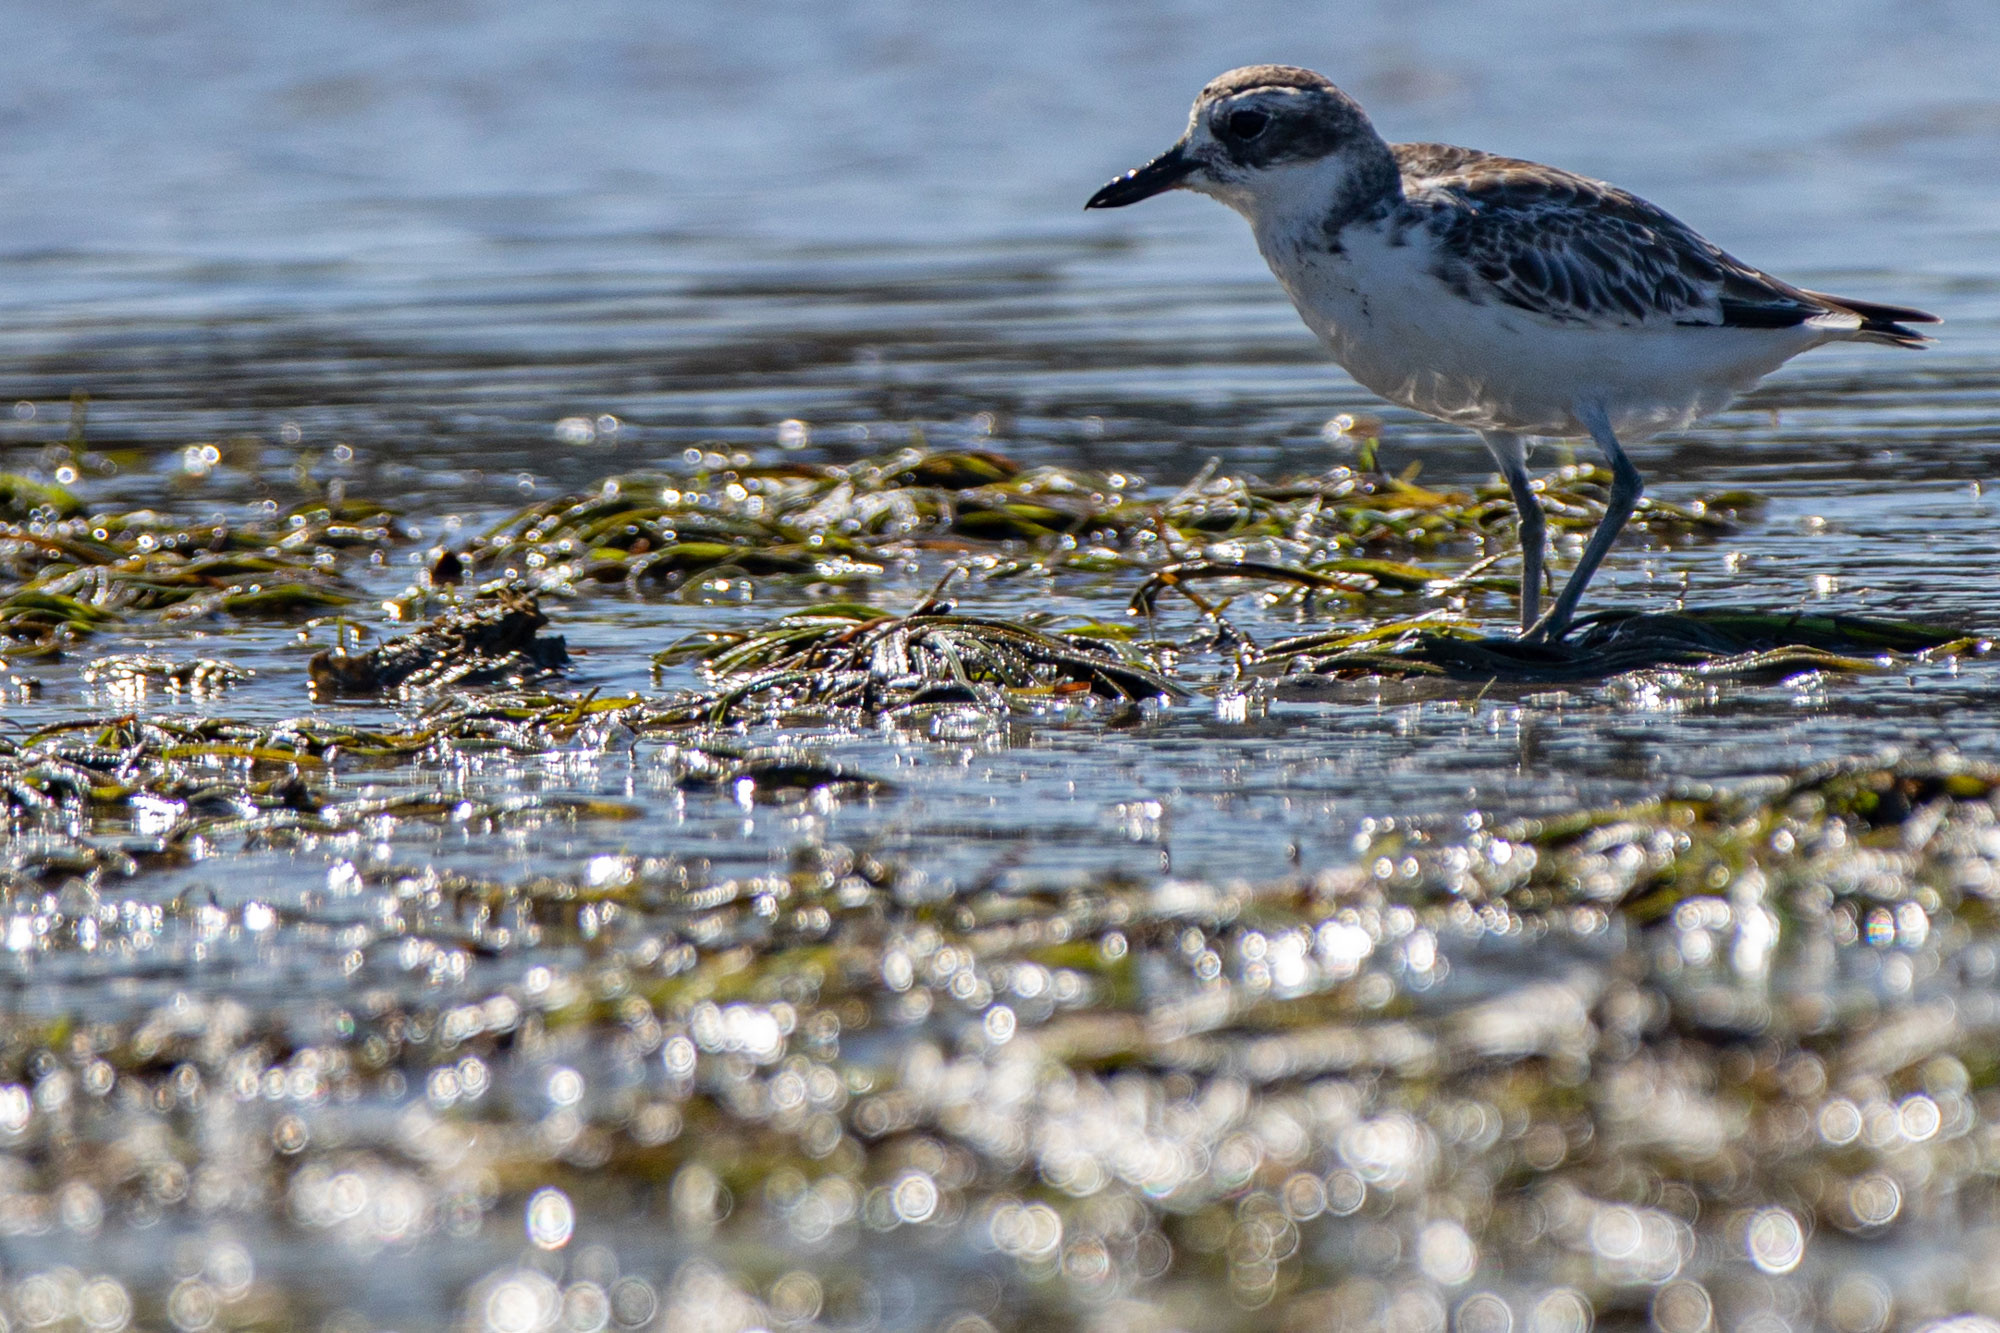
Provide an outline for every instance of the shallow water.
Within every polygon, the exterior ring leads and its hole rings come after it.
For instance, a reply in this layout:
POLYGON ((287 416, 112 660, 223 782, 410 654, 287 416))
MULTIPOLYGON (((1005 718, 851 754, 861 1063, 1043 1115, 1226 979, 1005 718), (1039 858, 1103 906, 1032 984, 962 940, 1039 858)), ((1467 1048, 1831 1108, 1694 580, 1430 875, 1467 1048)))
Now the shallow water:
MULTIPOLYGON (((1431 870, 1367 887, 1397 820, 1444 848, 1495 825, 1898 747, 2000 759, 1993 665, 1974 659, 1774 683, 1426 693, 1386 685, 1218 702, 802 734, 816 753, 894 785, 876 796, 758 804, 677 788, 661 743, 588 737, 542 757, 485 751, 336 764, 314 778, 341 800, 443 790, 474 803, 535 791, 622 801, 637 820, 384 819, 288 844, 219 839, 185 862, 83 883, 9 882, 1 1102, 6 1313, 20 1326, 632 1327, 1250 1326, 1896 1328, 2000 1303, 1982 1272, 1991 1256, 1993 927, 1914 869, 1846 923, 1771 897, 1785 946, 1757 966, 1757 905, 1733 889, 1663 928, 1619 911, 1550 912, 1517 931, 1451 925, 1431 870), (629 916, 467 943, 426 869, 508 885, 638 883, 629 916), (759 883, 784 874, 860 904, 809 965, 760 931, 759 883), (1348 1045, 1315 1074, 1230 1063, 1196 1039, 1250 1044, 1302 1029, 1348 1045), (1476 1038, 1495 998, 1546 1024, 1524 1049, 1476 1038), (1272 983, 1284 939, 1312 938, 1314 970, 1272 983), (1714 992, 1767 1005, 1763 1024, 1714 1021, 1714 992), (892 891, 853 868, 856 857, 895 866, 892 891)), ((1769 501, 1722 538, 1621 545, 1593 589, 1592 605, 1726 604, 1907 614, 1993 633, 1995 447, 2000 445, 2000 105, 1991 92, 2000 16, 1990 4, 1668 5, 1613 14, 1529 0, 1503 5, 1359 5, 1303 21, 1294 6, 1024 5, 951 19, 888 4, 739 11, 633 5, 3 6, 17 67, 0 94, 0 461, 76 488, 93 509, 237 515, 329 485, 396 504, 415 533, 350 576, 372 603, 516 507, 636 470, 698 471, 714 453, 842 464, 921 440, 1178 486, 1205 467, 1272 476, 1354 461, 1329 418, 1379 417, 1382 466, 1462 489, 1490 471, 1469 437, 1376 403, 1323 362, 1228 213, 1190 197, 1085 217, 1088 192, 1171 141, 1200 82, 1249 58, 1312 63, 1354 90, 1392 137, 1452 139, 1589 170, 1656 199, 1742 256, 1809 286, 1926 306, 1949 321, 1931 351, 1823 350, 1701 429, 1635 451, 1660 499, 1748 488, 1769 501), (67 452, 75 392, 88 396, 83 453, 67 452)), ((143 710, 387 726, 415 709, 309 703, 298 624, 219 619, 114 628, 59 660, 16 663, 8 728, 143 710), (259 674, 216 698, 110 696, 77 674, 91 655, 136 649, 226 658, 259 674)), ((663 598, 594 592, 545 604, 578 660, 565 689, 649 693, 699 683, 691 665, 653 676, 651 654, 687 632, 748 626, 817 598, 795 582, 743 580, 663 598)), ((959 587, 961 610, 1120 620, 1137 577, 1032 574, 959 587)), ((1352 618, 1240 594, 1228 614, 1258 642, 1352 618)), ((904 612, 946 568, 937 552, 887 570, 862 595, 904 612)), ((1193 635, 1194 608, 1163 600, 1157 634, 1193 635)), ((1189 655, 1195 685, 1224 675, 1220 656, 1189 655)), ((1498 630, 1509 611, 1497 595, 1467 607, 1498 630)))

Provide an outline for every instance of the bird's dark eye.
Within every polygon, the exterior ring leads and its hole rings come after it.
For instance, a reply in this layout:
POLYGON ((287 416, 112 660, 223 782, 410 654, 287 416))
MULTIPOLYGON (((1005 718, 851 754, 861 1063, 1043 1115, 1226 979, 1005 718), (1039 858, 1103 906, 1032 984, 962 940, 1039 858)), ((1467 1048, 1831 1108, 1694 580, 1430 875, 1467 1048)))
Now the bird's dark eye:
POLYGON ((1259 136, 1267 126, 1269 118, 1265 112, 1250 110, 1237 110, 1230 113, 1227 119, 1227 127, 1230 134, 1240 140, 1252 140, 1259 136))

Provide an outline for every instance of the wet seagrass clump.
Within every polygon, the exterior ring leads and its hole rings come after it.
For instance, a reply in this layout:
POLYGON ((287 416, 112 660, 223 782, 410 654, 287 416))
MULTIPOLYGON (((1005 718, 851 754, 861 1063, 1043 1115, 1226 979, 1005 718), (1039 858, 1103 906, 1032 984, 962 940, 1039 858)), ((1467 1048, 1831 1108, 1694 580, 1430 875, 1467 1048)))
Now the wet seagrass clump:
MULTIPOLYGON (((91 884, 196 862, 213 853, 279 845, 303 846, 360 830, 448 822, 458 827, 487 829, 560 820, 632 818, 637 809, 627 803, 562 792, 513 793, 473 799, 440 791, 432 781, 380 794, 345 791, 334 775, 336 766, 385 769, 483 745, 492 733, 469 709, 412 727, 361 727, 305 717, 260 724, 221 717, 121 714, 53 724, 19 739, 0 740, 0 810, 7 836, 0 840, 0 889, 60 886, 68 877, 83 876, 91 884)), ((712 754, 690 744, 683 766, 695 785, 714 785, 741 775, 760 783, 759 795, 812 788, 814 768, 803 757, 783 765, 768 755, 733 756, 726 748, 712 754)), ((866 793, 880 785, 822 765, 820 783, 866 793)), ((543 709, 552 733, 572 729, 585 710, 566 700, 559 709, 543 709)))
POLYGON ((444 613, 416 631, 389 640, 366 653, 350 654, 342 646, 316 653, 308 665, 314 698, 384 696, 406 699, 455 687, 498 684, 518 685, 556 673, 570 661, 563 637, 539 634, 549 622, 532 596, 506 589, 444 613))
POLYGON ((907 616, 888 615, 864 605, 832 604, 787 615, 756 631, 707 634, 659 654, 657 665, 692 658, 700 661, 713 685, 706 707, 711 721, 722 722, 739 715, 824 714, 868 715, 929 705, 964 704, 1000 712, 1083 696, 1132 703, 1148 699, 1184 697, 1186 692, 1166 676, 1120 656, 1102 641, 1046 630, 1019 622, 957 613, 951 603, 930 599, 907 616))
POLYGON ((0 473, 0 632, 8 658, 51 656, 82 638, 135 621, 189 622, 210 619, 289 619, 338 610, 355 602, 359 594, 338 569, 361 554, 383 551, 408 540, 405 527, 392 508, 363 500, 321 495, 282 510, 274 506, 201 522, 149 510, 93 514, 76 495, 59 487, 0 473))
MULTIPOLYGON (((1214 465, 1180 488, 1155 490, 1142 478, 1059 467, 1031 467, 996 452, 910 449, 847 464, 759 463, 715 454, 692 474, 637 474, 606 479, 597 490, 541 501, 488 530, 460 556, 478 575, 523 578, 535 587, 609 585, 690 595, 715 580, 779 580, 797 584, 854 587, 882 578, 891 564, 928 552, 956 552, 982 577, 1009 577, 1031 572, 1101 574, 1197 557, 1309 567, 1355 595, 1420 589, 1434 577, 1425 570, 1379 557, 1510 537, 1514 514, 1504 485, 1483 485, 1470 493, 1434 490, 1404 476, 1341 466, 1318 475, 1274 481, 1218 473, 1214 465)), ((1646 500, 1633 522, 1665 539, 1725 533, 1757 497, 1729 492, 1684 505, 1646 500)), ((1554 529, 1587 529, 1600 517, 1609 474, 1596 467, 1572 465, 1537 482, 1554 529)), ((1498 594, 1514 586, 1495 579, 1477 586, 1498 594)))
POLYGON ((1793 920, 1837 917, 1836 930, 1850 942, 1866 932, 1866 923, 1912 919, 1905 902, 1930 915, 1947 905, 1953 918, 1983 927, 1999 924, 2000 883, 1984 864, 2000 846, 2000 768, 1951 757, 1891 756, 1830 761, 1762 782, 1691 786, 1650 802, 1510 825, 1497 835, 1542 849, 1526 875, 1509 888, 1549 902, 1613 904, 1635 921, 1648 925, 1676 918, 1688 901, 1728 890, 1739 909, 1754 900, 1793 920))
POLYGON ((1591 681, 1628 673, 1682 671, 1710 679, 1778 679, 1808 672, 1854 673, 1880 670, 1897 662, 1929 661, 1988 652, 1990 641, 1961 627, 1847 614, 1693 608, 1663 613, 1608 611, 1586 616, 1557 644, 1530 644, 1425 617, 1355 631, 1315 632, 1271 644, 1261 653, 1261 663, 1337 678, 1431 678, 1533 685, 1591 681))

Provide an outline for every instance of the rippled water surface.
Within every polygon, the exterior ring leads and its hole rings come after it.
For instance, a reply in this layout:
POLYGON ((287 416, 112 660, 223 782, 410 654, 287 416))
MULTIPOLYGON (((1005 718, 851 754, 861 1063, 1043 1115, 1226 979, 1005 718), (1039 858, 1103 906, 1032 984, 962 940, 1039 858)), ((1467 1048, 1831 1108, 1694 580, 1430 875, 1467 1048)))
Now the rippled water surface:
MULTIPOLYGON (((1445 139, 1600 175, 1661 203, 1759 266, 1805 285, 1936 310, 1934 349, 1830 348, 1688 434, 1635 449, 1649 496, 1686 504, 1748 491, 1728 527, 1635 533, 1614 552, 1586 605, 1856 612, 1999 630, 2000 14, 1991 4, 3 4, 11 73, 0 83, 0 471, 64 486, 83 502, 72 523, 4 495, 17 625, 26 562, 109 539, 141 509, 163 533, 253 530, 340 599, 73 624, 54 654, 18 634, 0 711, 14 786, 0 955, 0 1310, 12 1328, 2000 1328, 2000 676, 1989 657, 1901 658, 1863 671, 1558 686, 1245 685, 1213 621, 1177 594, 1129 615, 1144 569, 1171 555, 1301 559, 1297 545, 1120 537, 1119 558, 913 521, 859 573, 734 570, 626 589, 521 547, 478 577, 534 584, 573 665, 473 725, 451 699, 314 702, 309 656, 345 635, 405 632, 385 607, 524 505, 623 492, 728 506, 755 468, 843 468, 908 449, 1002 453, 1139 502, 1356 465, 1463 496, 1490 482, 1473 437, 1385 406, 1328 364, 1268 278, 1239 220, 1203 199, 1172 196, 1116 215, 1081 211, 1092 189, 1177 135, 1196 88, 1251 60, 1319 67, 1355 93, 1388 136, 1445 139), (958 564, 957 609, 1012 620, 1115 623, 1189 696, 1124 706, 1056 692, 1005 707, 648 729, 635 711, 715 682, 668 645, 857 600, 899 616, 958 564), (223 660, 254 673, 226 690, 86 680, 92 659, 122 652, 223 660), (836 768, 847 785, 701 785, 688 758, 701 745, 836 768), (395 516, 284 549, 286 514, 346 502, 395 516), (59 726, 86 778, 51 768, 59 726)), ((1283 599, 1261 584, 1203 585, 1251 644, 1447 611, 1499 632, 1505 592, 1462 588, 1356 601, 1283 599)), ((1511 528, 1413 543, 1382 527, 1363 552, 1446 578, 1498 555, 1509 574, 1511 528)))

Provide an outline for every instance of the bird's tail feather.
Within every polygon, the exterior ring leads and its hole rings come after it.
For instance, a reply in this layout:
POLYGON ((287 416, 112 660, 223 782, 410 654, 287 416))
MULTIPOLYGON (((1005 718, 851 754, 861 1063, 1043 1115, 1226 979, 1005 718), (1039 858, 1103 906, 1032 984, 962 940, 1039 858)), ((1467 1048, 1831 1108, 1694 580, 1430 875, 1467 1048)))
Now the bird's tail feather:
POLYGON ((1852 335, 1855 339, 1914 348, 1928 345, 1933 339, 1905 326, 1909 324, 1935 324, 1943 322, 1939 317, 1915 308, 1852 299, 1814 291, 1805 291, 1805 295, 1839 310, 1853 313, 1862 321, 1852 335))

